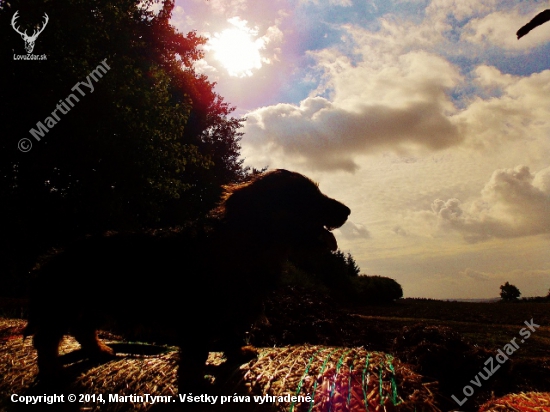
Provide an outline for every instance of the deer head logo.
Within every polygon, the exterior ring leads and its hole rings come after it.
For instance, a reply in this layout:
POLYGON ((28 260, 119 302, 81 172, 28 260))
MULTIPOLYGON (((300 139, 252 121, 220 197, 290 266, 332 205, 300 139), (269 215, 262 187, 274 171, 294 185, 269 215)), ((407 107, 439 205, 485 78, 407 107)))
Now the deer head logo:
POLYGON ((25 33, 27 32, 21 32, 16 26, 16 20, 18 17, 18 11, 16 11, 12 18, 11 23, 12 26, 15 31, 20 34, 25 43, 25 49, 28 54, 31 54, 34 48, 36 39, 46 26, 49 20, 48 14, 44 13, 45 19, 42 28, 38 30, 34 30, 33 34, 30 36, 25 33))

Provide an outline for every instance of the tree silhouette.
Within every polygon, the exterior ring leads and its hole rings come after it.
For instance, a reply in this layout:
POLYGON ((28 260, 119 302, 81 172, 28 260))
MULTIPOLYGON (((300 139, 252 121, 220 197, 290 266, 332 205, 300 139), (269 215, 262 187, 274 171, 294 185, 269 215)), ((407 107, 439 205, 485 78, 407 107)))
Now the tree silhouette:
POLYGON ((511 284, 508 282, 504 283, 506 284, 500 286, 501 291, 500 295, 502 300, 505 301, 509 302, 511 301, 515 301, 519 298, 521 294, 519 290, 516 286, 511 284))
POLYGON ((522 27, 516 33, 518 40, 525 35, 535 28, 541 25, 550 20, 550 8, 540 13, 535 16, 532 20, 522 27))
POLYGON ((75 237, 110 230, 138 230, 144 227, 159 227, 182 224, 202 216, 216 204, 221 185, 243 179, 246 173, 239 158, 242 119, 230 117, 234 109, 214 91, 214 84, 205 76, 195 72, 194 63, 203 56, 199 47, 207 41, 194 33, 180 34, 168 23, 175 2, 168 0, 101 0, 90 2, 79 0, 16 0, 0 3, 0 54, 3 74, 0 78, 0 198, 0 221, 4 247, 0 252, 0 276, 11 276, 15 273, 26 273, 36 254, 75 237), (11 27, 11 20, 17 11, 17 29, 31 33, 33 25, 42 23, 44 14, 49 16, 48 24, 38 38, 33 52, 48 57, 42 61, 17 60, 13 56, 25 53, 22 37, 11 27), (29 131, 49 116, 72 93, 80 98, 38 141, 29 131), (93 92, 82 86, 85 96, 72 89, 88 79, 102 61, 109 67, 93 84, 93 92), (33 145, 31 152, 23 153, 17 149, 20 139, 29 139, 33 145), (151 12, 154 3, 161 11, 151 12))
POLYGON ((357 264, 351 253, 348 253, 345 259, 347 268, 348 276, 352 277, 356 277, 359 276, 360 272, 360 268, 357 264))
POLYGON ((377 276, 369 276, 363 275, 356 278, 359 290, 359 297, 363 303, 390 303, 403 297, 403 293, 402 286, 395 280, 387 277, 377 276))

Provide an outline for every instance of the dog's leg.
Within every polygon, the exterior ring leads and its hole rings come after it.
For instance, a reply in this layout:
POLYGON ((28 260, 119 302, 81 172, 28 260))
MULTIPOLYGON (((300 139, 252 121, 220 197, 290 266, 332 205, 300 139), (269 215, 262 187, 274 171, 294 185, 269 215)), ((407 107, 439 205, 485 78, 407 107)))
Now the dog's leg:
POLYGON ((80 343, 82 350, 87 356, 94 359, 98 359, 111 358, 115 356, 113 349, 108 346, 100 340, 95 329, 91 328, 82 327, 74 330, 74 336, 76 340, 80 343))
POLYGON ((207 382, 204 378, 206 361, 208 358, 208 349, 206 349, 206 345, 184 345, 180 347, 180 359, 178 371, 178 388, 180 393, 197 392, 197 393, 205 390, 207 386, 207 382))
POLYGON ((37 352, 37 361, 39 372, 39 376, 42 378, 47 377, 45 378, 55 377, 59 375, 61 371, 61 365, 58 358, 58 351, 59 345, 63 336, 63 333, 54 329, 45 329, 35 332, 33 339, 33 344, 37 352))
POLYGON ((237 345, 228 346, 224 352, 226 359, 227 357, 228 362, 232 362, 239 365, 239 366, 250 361, 251 360, 258 357, 258 350, 254 347, 250 345, 241 346, 237 345))

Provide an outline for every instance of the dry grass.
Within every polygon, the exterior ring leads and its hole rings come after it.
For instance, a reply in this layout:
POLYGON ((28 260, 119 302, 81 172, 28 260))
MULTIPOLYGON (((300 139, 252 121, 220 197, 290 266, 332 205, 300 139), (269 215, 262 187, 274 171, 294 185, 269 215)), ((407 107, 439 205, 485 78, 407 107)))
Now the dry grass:
POLYGON ((550 411, 550 393, 529 392, 527 393, 511 394, 488 402, 480 408, 479 412, 546 412, 550 411))
MULTIPOLYGON (((412 372, 406 365, 384 353, 378 352, 368 352, 362 348, 350 348, 319 346, 292 346, 281 348, 263 348, 259 357, 232 373, 232 379, 223 378, 225 383, 212 388, 213 393, 221 395, 232 395, 236 392, 248 395, 312 395, 312 403, 299 403, 271 402, 267 408, 282 411, 372 411, 424 411, 435 412, 439 410, 434 403, 434 383, 423 383, 420 376, 412 372)), ((68 377, 59 391, 59 382, 54 393, 75 393, 102 394, 106 400, 109 394, 128 395, 177 395, 177 351, 172 347, 151 347, 163 351, 154 355, 119 355, 111 361, 100 364, 91 364, 77 356, 79 345, 72 337, 65 337, 60 350, 68 377)), ((36 356, 31 339, 23 340, 21 335, 25 322, 20 320, 0 319, 0 406, 4 411, 13 408, 8 396, 14 393, 21 395, 44 394, 44 388, 34 381, 37 373, 36 356)), ((101 404, 91 402, 78 405, 74 410, 99 411, 150 410, 152 405, 148 403, 109 403, 101 404)), ((210 365, 220 365, 221 354, 213 353, 209 359, 210 365)), ((257 405, 252 405, 257 410, 263 409, 257 405)))
MULTIPOLYGON (((69 360, 65 366, 71 382, 61 388, 67 393, 103 394, 106 399, 111 394, 127 395, 138 394, 170 395, 177 396, 177 352, 174 348, 166 347, 163 354, 155 355, 118 355, 116 359, 104 364, 92 365, 70 354, 75 354, 81 346, 69 335, 63 341, 60 347, 60 356, 69 360)), ((0 319, 0 377, 0 407, 7 408, 11 402, 8 399, 11 394, 34 394, 35 390, 43 389, 34 382, 38 371, 36 364, 36 352, 32 345, 32 339, 28 338, 24 340, 21 332, 26 322, 20 320, 0 319)), ((123 403, 112 403, 107 406, 93 403, 79 405, 85 410, 102 410, 117 411, 128 410, 128 405, 123 403)), ((132 410, 140 411, 147 410, 150 405, 133 404, 132 410)))

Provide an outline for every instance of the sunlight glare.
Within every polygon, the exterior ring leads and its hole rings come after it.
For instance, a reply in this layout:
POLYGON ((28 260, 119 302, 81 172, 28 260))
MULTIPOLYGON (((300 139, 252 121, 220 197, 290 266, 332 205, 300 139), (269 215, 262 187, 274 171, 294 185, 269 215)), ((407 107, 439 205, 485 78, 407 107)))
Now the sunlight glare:
POLYGON ((209 41, 211 48, 214 52, 214 56, 221 63, 231 76, 241 77, 252 76, 252 69, 259 69, 262 65, 262 59, 259 51, 263 46, 263 42, 259 39, 255 41, 252 39, 251 34, 244 30, 239 28, 225 29, 222 33, 217 33, 209 41))

